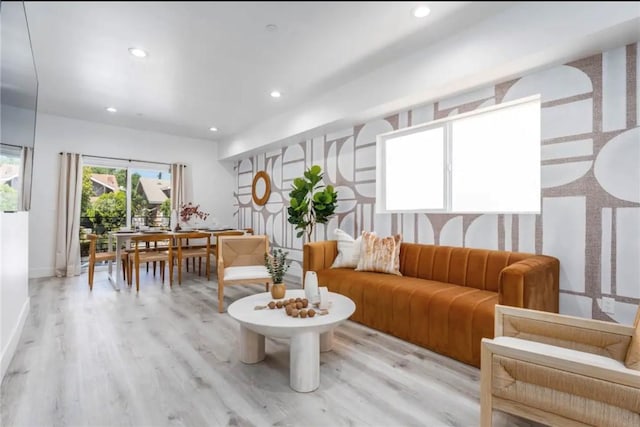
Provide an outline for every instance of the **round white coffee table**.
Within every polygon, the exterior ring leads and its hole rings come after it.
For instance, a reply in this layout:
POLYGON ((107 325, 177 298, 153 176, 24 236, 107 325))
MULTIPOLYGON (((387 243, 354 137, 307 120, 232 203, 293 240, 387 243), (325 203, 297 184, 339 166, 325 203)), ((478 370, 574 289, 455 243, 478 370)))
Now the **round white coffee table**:
MULTIPOLYGON (((331 350, 333 330, 337 325, 350 317, 355 310, 355 303, 345 296, 329 292, 329 315, 317 315, 312 318, 294 318, 286 315, 285 309, 269 309, 255 310, 255 306, 264 306, 273 300, 270 293, 267 292, 246 297, 232 303, 227 310, 228 314, 240 323, 240 359, 243 363, 252 364, 262 361, 265 356, 265 336, 290 338, 290 387, 299 392, 311 392, 319 387, 320 363, 319 352, 331 350)), ((305 297, 304 290, 288 290, 284 299, 305 297)))

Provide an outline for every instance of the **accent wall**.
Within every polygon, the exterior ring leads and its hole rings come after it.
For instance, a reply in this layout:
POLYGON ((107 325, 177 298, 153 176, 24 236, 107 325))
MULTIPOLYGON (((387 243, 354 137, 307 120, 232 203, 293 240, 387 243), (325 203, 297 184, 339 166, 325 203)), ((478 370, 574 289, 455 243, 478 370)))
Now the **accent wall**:
MULTIPOLYGON (((239 227, 253 227, 257 233, 268 233, 274 246, 288 249, 295 263, 289 273, 301 278, 302 243, 287 220, 288 195, 293 180, 312 164, 323 167, 325 182, 337 188, 339 198, 337 214, 326 226, 318 226, 314 240, 332 239, 334 228, 340 228, 355 236, 366 230, 374 230, 381 235, 401 233, 404 241, 432 244, 483 248, 547 254, 560 259, 560 313, 632 324, 640 298, 640 127, 640 104, 638 43, 614 49, 507 81, 404 110, 398 113, 252 156, 236 162, 236 213, 239 227), (528 96, 542 94, 541 153, 542 212, 538 215, 375 214, 376 135, 528 96), (271 178, 271 195, 265 207, 254 205, 251 196, 252 179, 259 170, 265 170, 271 178), (602 310, 602 297, 615 298, 615 314, 609 314, 602 310)), ((407 185, 429 185, 420 181, 420 171, 415 171, 415 181, 407 185)))

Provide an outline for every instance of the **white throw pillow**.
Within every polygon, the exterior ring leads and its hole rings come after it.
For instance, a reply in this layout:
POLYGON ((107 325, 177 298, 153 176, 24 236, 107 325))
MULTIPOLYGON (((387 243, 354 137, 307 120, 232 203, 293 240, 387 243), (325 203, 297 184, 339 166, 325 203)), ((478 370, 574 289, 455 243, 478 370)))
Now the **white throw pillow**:
POLYGON ((331 267, 332 268, 355 268, 358 264, 360 257, 362 237, 361 236, 355 239, 347 233, 340 229, 334 229, 334 236, 337 240, 338 254, 331 267))

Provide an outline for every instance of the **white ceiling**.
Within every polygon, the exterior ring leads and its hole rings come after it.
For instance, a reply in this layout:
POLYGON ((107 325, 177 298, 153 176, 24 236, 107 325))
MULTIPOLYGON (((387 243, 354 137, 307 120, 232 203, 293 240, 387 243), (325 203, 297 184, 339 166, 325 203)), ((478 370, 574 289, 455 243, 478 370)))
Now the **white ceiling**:
POLYGON ((274 116, 293 110, 304 102, 343 85, 393 60, 411 53, 510 7, 513 3, 481 2, 427 2, 433 11, 429 17, 419 20, 410 15, 417 2, 25 2, 39 81, 39 111, 110 124, 206 139, 224 140, 274 116), (128 54, 128 47, 145 48, 149 53, 148 58, 138 59, 128 54), (279 89, 284 96, 276 101, 269 96, 271 89, 279 89), (278 30, 271 33, 264 28, 268 24, 277 24, 278 30), (116 115, 105 112, 106 106, 117 107, 116 115), (214 134, 207 129, 214 125, 221 130, 214 134))

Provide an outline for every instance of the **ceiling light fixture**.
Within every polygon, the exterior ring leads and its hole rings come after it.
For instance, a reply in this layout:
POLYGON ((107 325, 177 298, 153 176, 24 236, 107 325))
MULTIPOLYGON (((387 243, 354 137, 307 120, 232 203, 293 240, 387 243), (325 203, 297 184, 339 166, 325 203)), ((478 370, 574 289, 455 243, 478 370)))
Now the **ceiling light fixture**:
POLYGON ((128 49, 131 55, 132 55, 139 58, 143 58, 147 56, 148 55, 146 51, 142 49, 138 48, 133 48, 133 47, 128 49))
POLYGON ((114 107, 106 107, 106 111, 110 112, 111 113, 116 113, 117 111, 118 110, 114 107))
POLYGON ((278 30, 278 26, 274 24, 267 24, 265 27, 266 31, 270 32, 274 32, 278 30))
POLYGON ((208 129, 212 132, 217 132, 218 130, 218 128, 216 127, 211 127, 208 129))
POLYGON ((420 6, 415 7, 412 12, 413 16, 417 18, 421 18, 425 17, 429 15, 431 11, 430 8, 424 5, 420 5, 420 6))
POLYGON ((271 97, 275 98, 279 98, 281 97, 281 93, 279 91, 275 90, 273 90, 270 94, 271 97))

